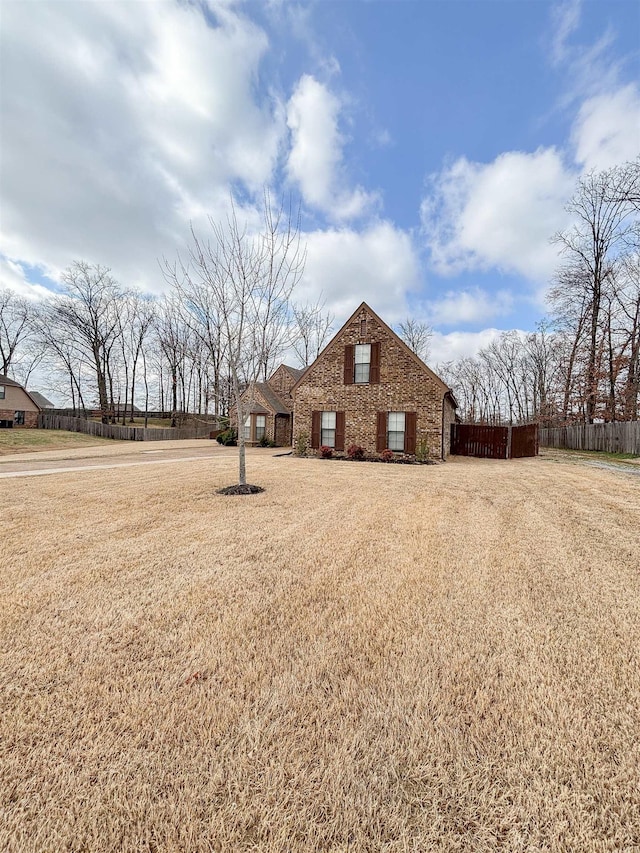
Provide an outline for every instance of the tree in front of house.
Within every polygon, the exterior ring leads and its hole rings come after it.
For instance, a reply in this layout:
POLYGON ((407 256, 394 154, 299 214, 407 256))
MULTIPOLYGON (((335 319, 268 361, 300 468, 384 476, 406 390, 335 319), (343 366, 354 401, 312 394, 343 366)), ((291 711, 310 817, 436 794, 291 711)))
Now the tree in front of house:
POLYGON ((200 328, 202 344, 223 352, 229 375, 238 431, 238 486, 247 488, 244 425, 252 406, 251 394, 242 394, 265 375, 291 342, 292 295, 304 271, 306 252, 300 240, 299 218, 282 205, 274 209, 269 195, 265 192, 259 228, 241 221, 233 201, 226 221, 209 220, 209 233, 203 237, 193 230, 188 255, 172 263, 164 262, 165 274, 196 327, 200 328))

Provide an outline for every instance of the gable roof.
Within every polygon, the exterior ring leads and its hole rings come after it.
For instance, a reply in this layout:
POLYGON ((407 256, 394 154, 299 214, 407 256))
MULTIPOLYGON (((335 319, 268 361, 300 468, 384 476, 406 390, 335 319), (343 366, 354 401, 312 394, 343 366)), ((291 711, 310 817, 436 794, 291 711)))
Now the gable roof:
POLYGON ((292 376, 296 381, 302 376, 306 369, 307 368, 295 368, 285 364, 280 365, 285 368, 292 376))
POLYGON ((257 390, 274 414, 284 414, 289 415, 291 414, 291 410, 267 382, 262 383, 255 383, 255 389, 257 390))
POLYGON ((21 384, 15 381, 4 375, 0 375, 0 385, 16 387, 20 389, 25 393, 38 409, 42 408, 41 404, 33 397, 31 393, 26 390, 21 384))
POLYGON ((457 404, 450 389, 446 384, 436 373, 430 369, 393 330, 390 326, 379 317, 370 307, 366 302, 362 302, 338 331, 312 364, 307 367, 291 389, 292 394, 305 376, 317 362, 325 356, 333 348, 337 341, 344 331, 353 321, 359 313, 364 309, 375 319, 413 360, 431 378, 441 387, 445 395, 448 394, 457 408, 457 404))
POLYGON ((42 408, 54 408, 54 404, 47 398, 44 395, 37 391, 29 391, 28 393, 35 402, 42 408))

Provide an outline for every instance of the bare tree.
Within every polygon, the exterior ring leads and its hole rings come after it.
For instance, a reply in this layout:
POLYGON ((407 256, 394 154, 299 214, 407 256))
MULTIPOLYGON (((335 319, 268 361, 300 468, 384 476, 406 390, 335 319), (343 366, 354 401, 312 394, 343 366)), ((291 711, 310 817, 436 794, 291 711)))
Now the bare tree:
POLYGON ((567 231, 556 234, 554 238, 566 260, 564 270, 571 271, 575 279, 584 284, 588 314, 587 343, 588 349, 586 384, 586 419, 592 424, 596 412, 598 379, 597 360, 602 310, 607 288, 612 284, 617 251, 634 229, 634 213, 633 190, 630 199, 629 177, 626 169, 615 167, 602 172, 592 171, 579 180, 575 195, 567 206, 567 211, 574 217, 574 225, 567 231))
POLYGON ((254 231, 240 222, 233 202, 226 222, 209 221, 211 233, 207 239, 200 238, 193 229, 188 258, 172 264, 164 262, 165 274, 182 296, 183 303, 201 325, 206 326, 209 318, 219 324, 221 346, 224 352, 229 371, 238 430, 239 486, 246 486, 245 440, 243 427, 251 408, 251 395, 242 394, 268 372, 269 366, 290 343, 291 325, 291 296, 303 273, 306 253, 300 242, 299 217, 283 207, 273 208, 269 195, 265 192, 260 231, 254 231))
POLYGON ((426 322, 417 320, 413 318, 407 318, 398 324, 398 334, 414 353, 425 362, 429 358, 430 352, 431 339, 433 334, 433 330, 426 322))
POLYGON ((333 314, 324 310, 325 304, 320 299, 314 304, 308 303, 292 306, 293 324, 293 334, 292 347, 298 358, 301 365, 306 367, 314 361, 328 342, 332 331, 335 318, 333 314))
POLYGON ((10 289, 0 290, 0 374, 7 375, 10 367, 15 358, 19 345, 27 339, 32 330, 32 312, 29 303, 10 289))

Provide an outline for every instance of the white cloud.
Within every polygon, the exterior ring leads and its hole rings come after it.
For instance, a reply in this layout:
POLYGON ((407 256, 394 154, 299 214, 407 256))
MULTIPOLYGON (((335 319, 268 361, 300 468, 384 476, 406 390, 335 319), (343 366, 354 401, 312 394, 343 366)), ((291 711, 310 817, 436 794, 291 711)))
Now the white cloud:
POLYGON ((552 10, 551 16, 553 33, 551 40, 551 58, 553 63, 557 65, 566 60, 569 53, 568 39, 578 28, 581 15, 581 0, 566 0, 566 2, 557 4, 552 10))
POLYGON ((202 216, 205 210, 217 217, 225 210, 230 186, 240 183, 251 194, 271 178, 286 131, 283 105, 270 94, 260 95, 257 81, 261 60, 269 45, 265 33, 225 3, 209 7, 210 25, 198 4, 158 3, 74 3, 42 2, 38 4, 38 27, 34 27, 30 3, 3 4, 1 106, 3 134, 0 185, 3 201, 0 249, 9 257, 43 267, 54 274, 78 256, 109 265, 125 283, 162 288, 155 258, 174 251, 187 234, 189 218, 202 216))
POLYGON ((421 209, 422 225, 434 268, 441 274, 450 274, 464 271, 493 268, 522 275, 529 280, 538 281, 547 279, 557 263, 557 249, 549 243, 549 238, 567 222, 564 206, 574 187, 574 176, 565 169, 561 155, 555 148, 542 148, 533 153, 506 152, 489 164, 473 163, 462 157, 432 179, 430 195, 423 202, 421 209))
POLYGON ((475 288, 468 290, 446 292, 444 297, 426 303, 425 310, 430 325, 452 325, 482 322, 509 313, 513 306, 513 297, 508 291, 502 290, 493 293, 489 293, 481 288, 475 288))
POLYGON ((487 346, 501 335, 503 331, 493 328, 489 328, 476 332, 463 332, 457 331, 446 334, 434 331, 431 340, 431 353, 429 359, 430 364, 437 365, 467 357, 476 356, 479 350, 487 346))
POLYGON ((377 222, 360 232, 349 229, 333 229, 306 234, 308 252, 306 268, 299 296, 303 302, 306 298, 315 299, 322 290, 328 309, 334 312, 339 322, 345 321, 361 301, 366 301, 390 324, 407 316, 406 294, 419 286, 419 262, 409 235, 387 222, 377 222))
POLYGON ((50 295, 50 291, 41 285, 33 284, 29 282, 21 265, 17 262, 8 258, 0 256, 0 290, 9 289, 30 300, 37 300, 50 295))
POLYGON ((572 133, 572 140, 575 147, 575 160, 585 169, 605 169, 635 158, 640 152, 640 92, 636 84, 630 84, 613 92, 592 97, 585 101, 580 108, 572 133))
POLYGON ((335 221, 349 220, 370 210, 377 200, 377 196, 359 187, 348 189, 343 160, 343 148, 345 140, 339 129, 338 120, 342 106, 340 100, 324 85, 310 75, 305 74, 300 79, 287 107, 287 123, 291 132, 292 142, 287 167, 289 178, 298 185, 305 201, 322 211, 335 221))

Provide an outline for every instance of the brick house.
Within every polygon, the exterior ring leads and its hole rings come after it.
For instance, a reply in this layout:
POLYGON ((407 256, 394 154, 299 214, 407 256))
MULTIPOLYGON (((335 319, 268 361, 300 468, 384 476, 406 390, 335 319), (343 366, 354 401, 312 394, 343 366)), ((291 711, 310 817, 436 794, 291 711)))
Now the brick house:
POLYGON ((30 394, 18 383, 0 374, 0 428, 37 428, 37 420, 40 407, 30 394))
POLYGON ((274 372, 266 382, 255 384, 242 395, 251 400, 250 412, 244 424, 244 437, 248 445, 258 444, 263 437, 274 442, 278 446, 290 446, 292 441, 292 424, 293 402, 291 390, 304 371, 282 364, 274 372))
POLYGON ((294 402, 293 444, 306 436, 312 449, 325 444, 340 452, 353 444, 362 445, 367 453, 382 452, 385 448, 413 455, 417 449, 424 449, 431 458, 444 458, 450 453, 450 424, 455 421, 456 402, 448 386, 363 302, 313 363, 303 373, 291 390, 294 402))

